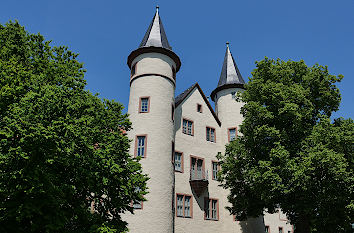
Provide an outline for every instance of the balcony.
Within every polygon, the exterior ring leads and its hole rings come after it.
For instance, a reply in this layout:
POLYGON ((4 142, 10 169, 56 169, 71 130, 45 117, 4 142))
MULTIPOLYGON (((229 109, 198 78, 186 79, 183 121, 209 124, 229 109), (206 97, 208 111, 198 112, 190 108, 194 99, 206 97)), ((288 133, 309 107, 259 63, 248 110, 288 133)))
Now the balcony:
POLYGON ((196 195, 199 197, 208 186, 208 171, 201 170, 197 170, 191 169, 190 172, 190 184, 196 195))

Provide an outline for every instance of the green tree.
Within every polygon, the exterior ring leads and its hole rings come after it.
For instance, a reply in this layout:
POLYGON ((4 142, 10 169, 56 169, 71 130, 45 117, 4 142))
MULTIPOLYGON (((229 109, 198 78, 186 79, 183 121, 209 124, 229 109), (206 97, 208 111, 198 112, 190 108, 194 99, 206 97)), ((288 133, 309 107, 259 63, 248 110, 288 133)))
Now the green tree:
POLYGON ((0 24, 0 228, 0 232, 121 232, 126 230, 126 223, 119 216, 126 211, 133 212, 131 201, 142 201, 146 190, 147 177, 143 175, 139 162, 128 154, 129 142, 125 133, 131 126, 126 114, 122 114, 123 106, 115 101, 102 100, 85 89, 85 85, 83 65, 77 61, 77 55, 63 46, 53 47, 39 34, 30 34, 16 22, 9 22, 4 26, 0 24))
POLYGON ((232 205, 230 211, 240 219, 245 219, 250 216, 260 216, 265 210, 273 214, 280 208, 286 213, 292 224, 295 224, 296 232, 306 233, 311 232, 347 232, 353 219, 354 208, 353 193, 353 167, 354 125, 353 120, 336 119, 332 124, 329 118, 332 112, 338 110, 341 98, 339 91, 335 84, 341 80, 343 76, 334 76, 329 74, 327 67, 316 65, 308 68, 304 62, 273 60, 267 58, 256 63, 257 67, 253 72, 245 91, 239 94, 239 100, 245 103, 241 110, 244 120, 240 128, 241 136, 227 146, 225 155, 220 156, 222 169, 219 179, 224 187, 231 190, 228 198, 232 205))

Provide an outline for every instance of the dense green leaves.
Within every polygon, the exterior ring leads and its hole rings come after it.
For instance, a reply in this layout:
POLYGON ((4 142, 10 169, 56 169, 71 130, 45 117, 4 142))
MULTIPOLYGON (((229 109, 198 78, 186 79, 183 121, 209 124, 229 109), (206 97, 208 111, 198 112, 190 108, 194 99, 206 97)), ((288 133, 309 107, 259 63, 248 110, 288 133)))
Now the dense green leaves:
POLYGON ((119 216, 126 211, 132 212, 131 201, 141 201, 145 193, 147 176, 143 175, 140 164, 128 154, 129 141, 124 132, 130 129, 130 123, 126 115, 122 113, 123 106, 115 101, 102 100, 85 89, 84 71, 81 64, 76 59, 78 55, 71 52, 65 47, 53 47, 40 35, 29 34, 17 23, 10 22, 4 26, 0 25, 0 228, 0 232, 120 232, 126 230, 126 224, 119 216), (136 192, 137 186, 142 191, 136 192))
POLYGON ((327 67, 316 65, 312 67, 307 67, 304 62, 272 60, 267 58, 257 63, 257 67, 253 72, 245 91, 238 96, 245 104, 241 111, 244 117, 244 121, 240 127, 241 136, 227 146, 225 155, 220 157, 222 161, 222 172, 220 178, 224 187, 231 190, 229 200, 234 206, 229 210, 240 219, 244 219, 250 216, 257 216, 266 211, 273 212, 280 208, 287 214, 292 223, 296 225, 298 232, 344 232, 348 230, 353 219, 354 210, 353 195, 353 162, 354 128, 353 120, 336 119, 332 124, 329 119, 332 112, 338 110, 340 102, 340 93, 335 83, 341 80, 342 76, 329 75, 327 67))

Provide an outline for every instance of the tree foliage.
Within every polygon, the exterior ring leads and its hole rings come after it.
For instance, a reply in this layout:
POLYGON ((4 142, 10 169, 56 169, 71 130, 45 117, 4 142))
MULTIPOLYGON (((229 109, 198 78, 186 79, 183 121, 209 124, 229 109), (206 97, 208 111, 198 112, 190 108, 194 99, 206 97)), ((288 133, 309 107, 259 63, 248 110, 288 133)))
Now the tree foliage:
POLYGON ((124 132, 130 129, 131 125, 126 115, 122 113, 123 106, 115 101, 102 100, 85 89, 85 85, 83 65, 77 61, 77 55, 64 46, 54 47, 39 34, 30 34, 16 22, 10 22, 5 25, 0 25, 0 226, 0 232, 121 232, 126 230, 126 224, 119 216, 126 211, 132 212, 131 201, 142 201, 145 193, 147 176, 143 175, 139 162, 130 156, 128 152, 130 142, 124 132))
POLYGON ((327 67, 316 65, 308 68, 304 62, 273 60, 267 58, 256 63, 257 67, 253 72, 245 91, 239 94, 239 100, 245 103, 241 110, 244 120, 240 128, 241 136, 227 146, 225 155, 220 157, 222 168, 221 174, 219 178, 224 187, 231 190, 229 200, 232 204, 230 211, 240 219, 245 219, 249 216, 260 216, 265 210, 273 214, 280 208, 286 213, 291 222, 296 226, 297 232, 345 232, 353 221, 354 206, 353 195, 353 168, 354 124, 352 119, 336 119, 332 124, 329 119, 332 112, 338 110, 341 98, 335 83, 340 81, 342 76, 329 75, 327 67))

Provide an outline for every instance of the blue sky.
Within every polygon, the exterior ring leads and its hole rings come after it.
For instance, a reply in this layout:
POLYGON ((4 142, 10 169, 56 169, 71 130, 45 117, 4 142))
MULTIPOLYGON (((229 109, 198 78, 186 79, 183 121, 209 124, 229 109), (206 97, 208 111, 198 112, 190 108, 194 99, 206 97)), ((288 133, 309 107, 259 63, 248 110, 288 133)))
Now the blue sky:
POLYGON ((225 50, 225 42, 229 40, 231 51, 243 76, 247 80, 255 66, 255 61, 263 59, 264 57, 297 60, 303 59, 310 66, 316 63, 328 66, 331 74, 344 74, 344 80, 338 84, 342 95, 342 101, 339 112, 334 113, 334 117, 354 118, 354 0, 331 1, 327 0, 299 0, 295 1, 275 0, 254 0, 242 1, 230 0, 208 1, 155 1, 145 0, 129 1, 107 0, 98 1, 68 0, 54 1, 2 0, 0 11, 0 23, 4 24, 10 20, 18 20, 31 33, 41 33, 48 40, 53 40, 52 45, 66 45, 71 50, 80 54, 78 60, 84 63, 86 70, 87 89, 94 93, 98 92, 102 98, 114 99, 127 106, 129 94, 129 69, 126 64, 127 57, 140 43, 155 12, 155 6, 160 5, 160 13, 168 39, 176 54, 180 56, 182 63, 181 69, 177 76, 176 94, 178 94, 195 82, 199 83, 207 96, 217 86, 225 50))

